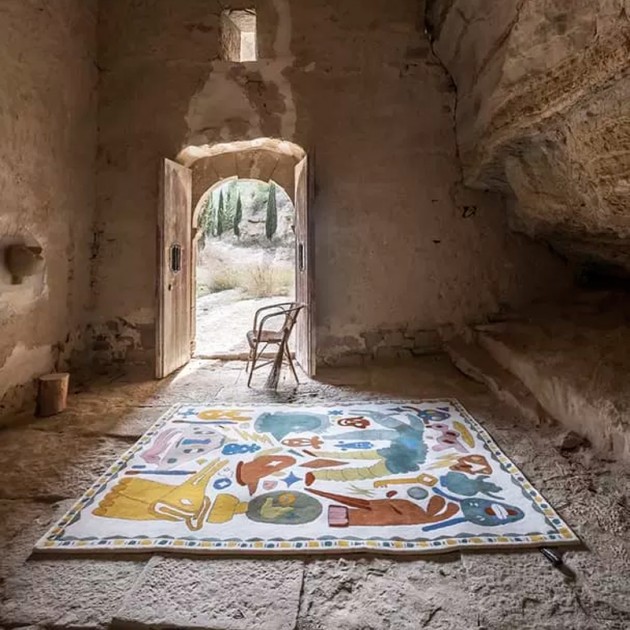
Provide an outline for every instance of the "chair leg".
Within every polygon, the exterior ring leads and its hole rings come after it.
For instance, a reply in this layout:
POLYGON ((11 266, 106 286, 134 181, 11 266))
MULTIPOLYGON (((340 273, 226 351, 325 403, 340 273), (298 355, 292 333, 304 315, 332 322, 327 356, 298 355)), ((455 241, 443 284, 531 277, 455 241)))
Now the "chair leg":
MULTIPOLYGON (((249 387, 251 386, 251 382, 255 368, 258 357, 258 343, 255 343, 254 347, 252 350, 251 363, 252 363, 248 378, 247 385, 249 387)), ((248 364, 249 366, 249 359, 248 364)))
POLYGON ((287 361, 293 374, 297 384, 299 385, 300 383, 299 379, 296 372, 290 353, 289 348, 287 343, 285 346, 285 352, 287 359, 287 361))
POLYGON ((247 359, 246 367, 245 369, 247 374, 248 371, 250 362, 252 358, 252 354, 253 348, 250 347, 247 359))

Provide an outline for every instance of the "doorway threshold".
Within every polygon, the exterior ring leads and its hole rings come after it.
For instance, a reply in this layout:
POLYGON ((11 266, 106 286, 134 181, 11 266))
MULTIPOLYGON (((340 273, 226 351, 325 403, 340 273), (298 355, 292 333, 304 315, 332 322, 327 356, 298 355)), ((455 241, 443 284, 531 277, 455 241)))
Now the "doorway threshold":
MULTIPOLYGON (((229 353, 222 353, 200 354, 194 354, 192 359, 203 360, 237 361, 247 361, 249 354, 248 352, 233 352, 229 353)), ((275 358, 276 354, 275 352, 265 352, 258 356, 264 359, 271 359, 275 358)), ((291 357, 295 358, 294 352, 291 352, 291 357)))

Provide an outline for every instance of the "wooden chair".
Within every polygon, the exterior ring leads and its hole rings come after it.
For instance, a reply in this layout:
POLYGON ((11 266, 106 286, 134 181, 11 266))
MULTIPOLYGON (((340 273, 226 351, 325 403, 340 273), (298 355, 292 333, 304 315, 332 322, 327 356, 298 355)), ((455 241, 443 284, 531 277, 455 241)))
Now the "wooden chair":
POLYGON ((255 312, 252 330, 248 331, 246 336, 250 350, 245 371, 249 371, 248 386, 250 386, 254 370, 265 366, 274 363, 275 358, 260 364, 258 362, 267 347, 271 345, 279 346, 277 352, 282 352, 282 363, 287 363, 291 370, 298 385, 299 381, 288 346, 290 336, 298 316, 304 305, 294 302, 286 302, 262 307, 255 312), (268 324, 274 321, 279 323, 281 319, 280 328, 275 329, 268 324))

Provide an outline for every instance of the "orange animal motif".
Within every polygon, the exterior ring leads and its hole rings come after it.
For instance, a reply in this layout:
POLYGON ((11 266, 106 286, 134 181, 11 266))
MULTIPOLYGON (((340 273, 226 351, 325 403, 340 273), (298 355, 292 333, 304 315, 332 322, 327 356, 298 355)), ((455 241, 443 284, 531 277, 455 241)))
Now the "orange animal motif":
POLYGON ((338 426, 351 426, 360 429, 364 429, 371 425, 370 421, 365 418, 361 416, 356 417, 352 417, 342 418, 337 421, 338 426))
POLYGON ((264 455, 256 458, 252 461, 245 463, 241 461, 237 464, 236 471, 236 479, 239 484, 248 487, 250 495, 254 494, 261 479, 276 472, 280 471, 296 463, 296 459, 294 457, 282 455, 264 455))
POLYGON ((433 464, 428 469, 436 469, 448 467, 451 471, 462 472, 473 475, 479 474, 482 475, 490 475, 493 471, 488 461, 483 455, 477 454, 473 454, 462 456, 458 456, 454 454, 448 454, 442 456, 433 464))
POLYGON ((458 512, 460 507, 456 504, 448 502, 440 496, 433 496, 425 509, 410 501, 403 499, 382 499, 368 500, 340 495, 307 488, 307 491, 342 504, 342 506, 334 505, 330 506, 328 512, 328 522, 331 527, 366 526, 408 525, 435 523, 451 518, 458 512))
POLYGON ((311 436, 313 437, 295 438, 289 438, 285 439, 281 442, 284 446, 291 447, 309 447, 315 449, 319 449, 323 445, 323 441, 317 436, 311 436))
POLYGON ((477 474, 488 475, 492 474, 492 469, 487 460, 483 455, 472 454, 457 458, 457 464, 451 465, 449 470, 463 472, 470 474, 477 474))

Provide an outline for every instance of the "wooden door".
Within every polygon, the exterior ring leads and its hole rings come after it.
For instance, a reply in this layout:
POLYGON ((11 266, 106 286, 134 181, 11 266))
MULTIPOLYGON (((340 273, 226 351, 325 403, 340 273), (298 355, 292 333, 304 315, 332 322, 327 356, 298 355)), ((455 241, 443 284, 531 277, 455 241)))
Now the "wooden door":
POLYGON ((316 357, 314 328, 315 316, 314 312, 313 253, 309 204, 312 186, 312 175, 309 177, 308 158, 306 157, 295 166, 295 200, 296 222, 296 301, 305 305, 305 309, 301 312, 296 323, 296 333, 295 344, 297 361, 305 372, 310 376, 314 376, 316 368, 316 357))
POLYGON ((192 170, 165 158, 162 170, 158 219, 158 278, 156 364, 156 376, 161 379, 190 361, 191 353, 192 264, 191 247, 191 194, 192 170))

